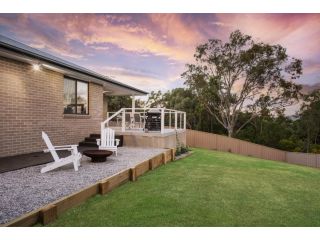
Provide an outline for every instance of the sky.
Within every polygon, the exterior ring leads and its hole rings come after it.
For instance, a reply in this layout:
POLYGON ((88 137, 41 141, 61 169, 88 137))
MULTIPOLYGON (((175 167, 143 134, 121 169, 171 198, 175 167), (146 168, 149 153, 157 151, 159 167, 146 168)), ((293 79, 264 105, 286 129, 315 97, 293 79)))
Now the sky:
POLYGON ((180 75, 186 70, 185 64, 192 62, 196 46, 205 42, 211 38, 216 38, 226 41, 231 32, 238 29, 244 33, 251 35, 256 40, 272 44, 280 44, 287 49, 289 55, 303 60, 303 75, 297 82, 306 86, 309 90, 320 86, 320 14, 0 14, 0 34, 47 52, 97 72, 114 78, 119 81, 147 91, 156 90, 166 91, 176 87, 182 87, 184 82, 180 75))

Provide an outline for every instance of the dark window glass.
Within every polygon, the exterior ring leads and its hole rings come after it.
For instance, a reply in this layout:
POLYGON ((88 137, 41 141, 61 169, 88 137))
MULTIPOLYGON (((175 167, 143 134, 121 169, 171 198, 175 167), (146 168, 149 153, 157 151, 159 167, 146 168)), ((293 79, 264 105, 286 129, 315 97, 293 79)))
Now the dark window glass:
POLYGON ((75 92, 76 86, 76 81, 68 79, 64 79, 64 113, 67 114, 75 114, 76 112, 76 107, 75 109, 76 103, 76 90, 75 92))
POLYGON ((83 82, 79 82, 78 80, 77 85, 77 113, 80 114, 88 114, 88 84, 83 82))
POLYGON ((70 79, 64 79, 64 114, 88 114, 88 84, 84 82, 74 80, 70 79))

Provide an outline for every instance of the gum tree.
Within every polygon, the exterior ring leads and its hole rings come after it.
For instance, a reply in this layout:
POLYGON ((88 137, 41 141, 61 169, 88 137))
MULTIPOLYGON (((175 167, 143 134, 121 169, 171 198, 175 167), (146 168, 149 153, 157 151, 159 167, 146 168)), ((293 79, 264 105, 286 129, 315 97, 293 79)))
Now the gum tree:
POLYGON ((319 144, 318 139, 319 139, 320 131, 320 90, 316 90, 309 94, 304 96, 304 101, 301 107, 299 115, 299 117, 300 115, 298 132, 301 138, 304 139, 305 143, 305 151, 308 152, 312 152, 311 146, 319 144))
POLYGON ((302 73, 302 61, 288 56, 285 48, 279 45, 272 45, 261 42, 254 41, 251 36, 245 35, 238 30, 231 33, 229 37, 229 41, 225 43, 218 39, 209 39, 207 43, 198 46, 194 55, 195 63, 186 65, 187 69, 181 76, 185 79, 185 83, 194 92, 209 114, 213 116, 227 131, 230 138, 235 135, 258 115, 261 109, 268 109, 271 111, 275 111, 290 105, 297 101, 300 95, 301 86, 294 83, 293 80, 299 78, 302 73), (246 122, 239 124, 238 118, 241 112, 246 112, 251 115, 246 122))

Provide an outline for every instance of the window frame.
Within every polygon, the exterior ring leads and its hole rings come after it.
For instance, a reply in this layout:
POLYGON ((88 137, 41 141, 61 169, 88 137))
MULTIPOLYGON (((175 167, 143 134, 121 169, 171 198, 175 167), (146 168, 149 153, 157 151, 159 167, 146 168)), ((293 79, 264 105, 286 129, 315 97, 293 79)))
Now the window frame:
POLYGON ((67 79, 67 80, 71 80, 75 82, 75 113, 65 113, 63 112, 64 115, 71 115, 84 116, 88 116, 89 114, 89 82, 88 82, 74 78, 66 76, 64 76, 64 80, 67 79), (87 86, 87 113, 78 113, 77 110, 77 105, 78 91, 78 87, 77 89, 78 82, 81 82, 86 84, 87 86))

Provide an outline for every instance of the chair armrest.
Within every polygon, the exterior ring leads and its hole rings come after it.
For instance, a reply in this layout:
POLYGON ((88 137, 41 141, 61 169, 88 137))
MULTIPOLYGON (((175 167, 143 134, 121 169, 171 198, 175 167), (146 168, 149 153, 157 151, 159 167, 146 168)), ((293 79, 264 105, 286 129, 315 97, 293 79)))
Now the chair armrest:
POLYGON ((116 146, 118 146, 120 142, 120 140, 119 139, 115 139, 116 143, 116 146))
POLYGON ((52 146, 56 149, 57 148, 67 148, 74 147, 78 147, 78 145, 63 145, 59 146, 52 146))
POLYGON ((101 139, 96 139, 97 144, 99 147, 101 143, 101 139))
POLYGON ((74 149, 72 148, 56 148, 58 149, 54 148, 52 149, 46 149, 42 150, 46 153, 47 152, 54 151, 69 150, 70 151, 74 149))

